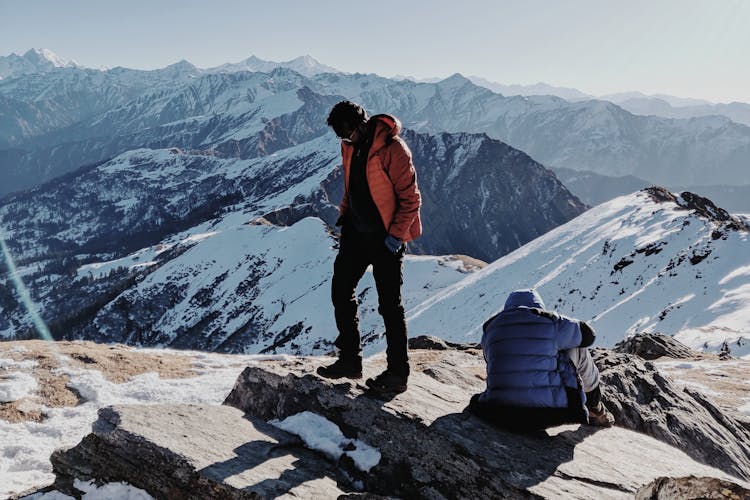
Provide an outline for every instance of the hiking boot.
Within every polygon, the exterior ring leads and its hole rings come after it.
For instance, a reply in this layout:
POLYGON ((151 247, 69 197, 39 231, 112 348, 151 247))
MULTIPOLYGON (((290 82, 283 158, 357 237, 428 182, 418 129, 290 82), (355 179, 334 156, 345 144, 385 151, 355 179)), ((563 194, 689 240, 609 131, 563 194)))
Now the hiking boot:
POLYGON ((367 380, 366 385, 373 391, 380 393, 401 393, 407 391, 407 377, 399 375, 393 372, 387 370, 376 377, 367 380))
POLYGON ((361 358, 356 357, 354 358, 340 358, 330 365, 318 367, 316 371, 317 374, 325 378, 332 379, 347 378, 358 379, 362 377, 362 363, 361 358))
POLYGON ((610 427, 614 425, 615 419, 611 412, 608 411, 604 405, 600 402, 594 409, 589 408, 589 425, 603 427, 610 427))

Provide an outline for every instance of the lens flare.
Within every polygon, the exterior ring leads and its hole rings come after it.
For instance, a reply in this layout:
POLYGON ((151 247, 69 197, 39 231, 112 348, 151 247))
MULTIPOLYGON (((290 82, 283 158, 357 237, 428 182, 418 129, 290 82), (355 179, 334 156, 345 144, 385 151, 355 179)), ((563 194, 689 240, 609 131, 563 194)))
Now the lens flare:
POLYGON ((31 297, 29 292, 18 273, 15 263, 11 255, 8 247, 4 239, 0 235, 0 247, 7 266, 9 275, 15 287, 21 302, 28 312, 35 327, 41 339, 50 341, 54 341, 48 327, 39 314, 36 306, 31 297))

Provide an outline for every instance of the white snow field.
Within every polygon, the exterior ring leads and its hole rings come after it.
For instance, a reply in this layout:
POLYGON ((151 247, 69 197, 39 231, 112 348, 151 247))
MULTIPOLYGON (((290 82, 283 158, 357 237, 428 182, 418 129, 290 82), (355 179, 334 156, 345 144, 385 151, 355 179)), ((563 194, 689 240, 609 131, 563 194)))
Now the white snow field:
POLYGON ((612 346, 628 335, 643 331, 654 331, 674 335, 676 339, 697 350, 718 351, 725 342, 734 356, 750 357, 750 244, 748 232, 722 229, 721 236, 715 235, 718 225, 670 202, 656 203, 645 193, 639 192, 618 198, 593 208, 564 225, 549 232, 431 297, 408 312, 410 335, 430 334, 460 342, 475 342, 480 339, 482 323, 501 309, 508 294, 514 290, 533 287, 539 291, 549 309, 590 322, 597 332, 597 346, 612 346))

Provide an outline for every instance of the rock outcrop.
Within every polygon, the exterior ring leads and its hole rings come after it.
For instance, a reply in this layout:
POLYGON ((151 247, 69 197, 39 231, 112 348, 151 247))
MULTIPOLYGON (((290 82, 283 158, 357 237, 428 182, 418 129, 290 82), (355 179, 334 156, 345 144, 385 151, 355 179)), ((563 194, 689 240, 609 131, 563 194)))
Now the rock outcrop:
POLYGON ((56 476, 55 488, 68 494, 80 496, 73 486, 74 479, 114 482, 123 481, 147 491, 157 499, 244 499, 275 498, 285 495, 301 498, 331 498, 344 493, 336 484, 345 479, 339 470, 302 445, 299 439, 257 418, 244 418, 241 411, 227 406, 147 405, 111 407, 102 409, 90 435, 73 449, 56 452, 51 458, 56 476))
MULTIPOLYGON (((675 389, 649 365, 630 355, 601 351, 595 353, 607 388, 604 401, 618 419, 618 426, 606 429, 575 425, 562 426, 534 435, 517 434, 494 428, 464 410, 472 394, 484 389, 484 362, 480 351, 467 345, 452 346, 424 338, 411 343, 434 348, 411 351, 412 374, 407 392, 391 398, 377 398, 365 393, 357 382, 345 379, 330 381, 314 375, 316 367, 330 361, 322 358, 272 360, 244 369, 223 406, 125 406, 102 409, 91 434, 71 450, 56 452, 52 458, 59 490, 74 493, 73 478, 128 482, 159 498, 259 498, 283 495, 333 499, 342 495, 377 495, 410 498, 632 498, 639 490, 663 477, 708 477, 747 487, 738 477, 748 478, 747 451, 750 437, 732 427, 732 419, 691 393, 675 389), (337 425, 347 438, 359 440, 378 450, 381 459, 366 473, 348 455, 334 460, 302 447, 300 440, 266 423, 272 419, 283 419, 305 411, 315 412, 337 425), (658 439, 628 429, 642 430, 658 439), (706 448, 701 454, 690 448, 706 448), (618 384, 617 378, 632 379, 618 384)), ((382 355, 366 361, 364 377, 375 375, 385 367, 382 355)))
MULTIPOLYGON (((383 458, 369 475, 360 479, 368 490, 379 494, 427 498, 457 497, 496 498, 527 495, 585 497, 607 497, 632 496, 639 488, 659 475, 683 475, 679 470, 689 461, 691 467, 703 467, 687 459, 684 453, 651 438, 616 427, 602 430, 584 426, 565 426, 548 431, 549 437, 534 437, 515 434, 492 428, 463 411, 472 393, 480 391, 484 383, 478 375, 484 368, 479 351, 419 353, 408 391, 390 401, 374 400, 349 383, 331 383, 310 375, 310 366, 297 370, 271 364, 261 369, 249 368, 244 371, 226 402, 264 419, 285 417, 306 410, 321 414, 352 435, 379 449, 383 458)), ((634 358, 622 355, 621 362, 627 364, 634 358)), ((366 366, 366 376, 378 371, 366 366)), ((691 438, 696 442, 705 437, 698 435, 691 438)), ((699 415, 715 423, 711 416, 699 415)))
POLYGON ((633 356, 595 348, 593 355, 599 369, 604 389, 603 398, 606 405, 616 418, 617 425, 652 436, 661 441, 679 448, 696 460, 720 468, 728 473, 746 480, 750 479, 750 430, 741 422, 721 410, 700 392, 689 388, 681 389, 660 373, 652 363, 643 361, 633 356))
POLYGON ((666 477, 660 478, 642 488, 636 495, 636 500, 660 500, 683 499, 705 499, 728 500, 740 500, 750 498, 750 490, 736 484, 714 478, 692 477, 670 478, 666 477))
POLYGON ((656 333, 640 333, 626 338, 614 346, 614 351, 621 353, 633 354, 646 360, 653 360, 664 356, 672 358, 688 358, 696 356, 698 353, 676 340, 672 337, 667 335, 656 333))

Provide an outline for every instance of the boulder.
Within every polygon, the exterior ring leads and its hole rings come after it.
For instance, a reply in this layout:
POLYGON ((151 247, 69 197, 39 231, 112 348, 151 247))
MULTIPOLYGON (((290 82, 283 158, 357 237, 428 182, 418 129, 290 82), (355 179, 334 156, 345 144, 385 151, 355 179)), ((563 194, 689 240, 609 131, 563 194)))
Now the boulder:
POLYGON ((694 357, 699 354, 670 336, 658 333, 638 333, 623 340, 615 345, 614 350, 621 353, 633 354, 647 360, 653 360, 663 356, 673 358, 681 359, 694 357))
POLYGON ((603 390, 603 402, 614 415, 618 426, 644 433, 682 450, 697 461, 714 466, 732 475, 746 480, 750 479, 750 431, 741 421, 721 410, 700 392, 687 388, 681 389, 660 373, 652 363, 644 361, 632 355, 618 353, 603 349, 594 349, 593 355, 600 372, 603 390))
POLYGON ((477 344, 459 343, 451 342, 438 337, 423 335, 421 336, 413 337, 408 339, 408 348, 412 350, 420 349, 427 350, 442 350, 455 349, 459 350, 476 349, 481 349, 481 346, 477 344))
POLYGON ((658 479, 639 490, 636 496, 636 500, 650 500, 693 499, 740 500, 750 498, 750 490, 734 483, 713 478, 691 476, 679 478, 663 477, 658 479))
POLYGON ((51 459, 56 476, 55 489, 77 497, 81 494, 73 486, 74 479, 129 483, 160 499, 249 499, 282 497, 321 498, 335 498, 344 492, 336 484, 347 481, 335 466, 304 447, 299 439, 257 418, 245 417, 241 411, 227 406, 169 405, 131 405, 102 408, 91 432, 80 444, 68 450, 55 452, 51 459))

